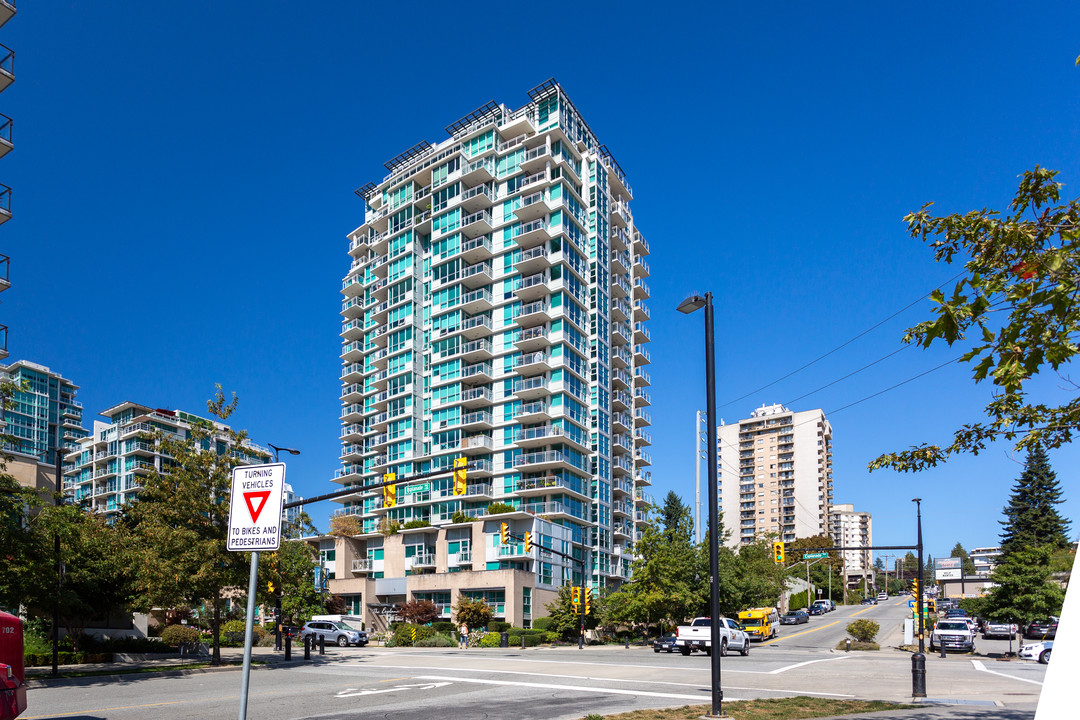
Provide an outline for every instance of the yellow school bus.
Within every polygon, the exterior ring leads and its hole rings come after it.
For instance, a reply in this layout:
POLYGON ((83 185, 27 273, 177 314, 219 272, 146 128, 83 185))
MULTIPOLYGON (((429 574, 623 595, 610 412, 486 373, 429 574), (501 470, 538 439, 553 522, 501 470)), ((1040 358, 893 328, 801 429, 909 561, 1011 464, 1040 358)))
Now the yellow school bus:
POLYGON ((769 607, 767 608, 754 608, 739 612, 739 621, 744 627, 750 638, 762 641, 777 636, 779 627, 779 615, 775 608, 769 607))

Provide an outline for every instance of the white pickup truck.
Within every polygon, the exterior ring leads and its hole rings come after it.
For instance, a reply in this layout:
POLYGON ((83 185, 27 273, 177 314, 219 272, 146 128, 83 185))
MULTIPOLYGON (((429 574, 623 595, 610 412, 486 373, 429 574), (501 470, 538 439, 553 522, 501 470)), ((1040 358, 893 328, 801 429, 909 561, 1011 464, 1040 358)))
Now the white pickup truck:
MULTIPOLYGON (((711 655, 711 620, 707 617, 693 618, 690 625, 681 626, 677 628, 676 644, 680 652, 684 655, 688 655, 695 650, 703 650, 707 655, 711 655)), ((736 649, 744 656, 748 655, 750 647, 749 635, 743 631, 737 622, 729 618, 721 617, 720 622, 720 656, 726 656, 729 650, 736 649)))

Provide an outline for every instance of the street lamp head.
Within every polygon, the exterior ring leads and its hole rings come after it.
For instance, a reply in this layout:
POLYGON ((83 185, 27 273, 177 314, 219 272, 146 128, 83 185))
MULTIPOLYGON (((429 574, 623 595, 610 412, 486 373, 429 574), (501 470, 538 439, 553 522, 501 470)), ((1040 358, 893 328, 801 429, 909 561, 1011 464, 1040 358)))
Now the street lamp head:
POLYGON ((278 454, 283 451, 295 456, 296 455, 301 455, 300 450, 291 448, 277 446, 271 443, 268 443, 269 447, 273 449, 275 457, 275 462, 279 461, 278 460, 278 454))
POLYGON ((921 503, 921 498, 915 498, 911 501, 914 502, 918 504, 921 503))
POLYGON ((678 305, 677 310, 685 314, 689 314, 705 306, 706 304, 706 298, 699 295, 694 295, 687 298, 678 305))

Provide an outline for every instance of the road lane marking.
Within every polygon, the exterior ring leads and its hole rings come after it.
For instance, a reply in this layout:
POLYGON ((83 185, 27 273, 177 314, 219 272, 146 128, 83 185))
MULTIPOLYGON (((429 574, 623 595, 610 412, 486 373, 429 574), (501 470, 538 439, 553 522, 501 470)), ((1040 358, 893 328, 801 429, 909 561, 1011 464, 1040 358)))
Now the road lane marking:
MULTIPOLYGON (((550 678, 557 678, 603 682, 639 683, 640 679, 629 679, 589 676, 559 674, 523 671, 515 671, 491 669, 456 667, 452 669, 458 672, 468 672, 506 674, 550 678)), ((726 686, 730 689, 760 691, 804 695, 817 695, 831 697, 852 698, 856 695, 785 689, 775 689, 755 687, 726 686)), ((649 681, 649 685, 667 685, 679 687, 690 687, 705 690, 701 683, 684 683, 665 681, 649 681)), ((416 669, 445 670, 448 668, 436 666, 412 666, 416 669)), ((351 665, 351 667, 378 668, 392 667, 396 669, 401 669, 397 666, 351 665)), ((764 671, 758 674, 769 674, 764 671)), ((354 690, 350 687, 347 691, 354 690)))
POLYGON ((816 663, 838 660, 843 660, 849 656, 844 656, 834 657, 811 660, 798 663, 791 665, 785 666, 769 672, 766 674, 779 674, 786 671, 816 663))
POLYGON ((126 706, 121 706, 91 710, 82 710, 69 712, 57 713, 41 716, 27 716, 22 718, 22 720, 43 720, 52 718, 103 713, 119 710, 133 709, 155 707, 177 704, 187 701, 171 701, 165 702, 126 706))
POLYGON ((397 692, 409 689, 428 690, 446 686, 450 684, 449 682, 436 682, 434 683, 408 684, 380 690, 358 690, 354 688, 349 688, 336 694, 335 698, 345 698, 397 692))
POLYGON ((837 620, 825 625, 812 628, 773 639, 761 642, 758 646, 762 646, 778 642, 802 635, 818 631, 839 624, 840 620, 837 620))
POLYGON ((1042 686, 1043 682, 1018 677, 986 668, 982 661, 978 660, 971 660, 972 663, 976 670, 1005 677, 1014 680, 1036 684, 1042 686))
MULTIPOLYGON (((547 683, 536 683, 470 678, 439 676, 419 676, 415 679, 505 686, 572 691, 600 694, 613 694, 687 700, 691 700, 700 702, 708 700, 707 690, 703 688, 701 694, 694 695, 618 689, 612 688, 600 688, 584 686, 563 685, 547 683)), ((738 698, 724 698, 729 701, 736 701, 738 698)))

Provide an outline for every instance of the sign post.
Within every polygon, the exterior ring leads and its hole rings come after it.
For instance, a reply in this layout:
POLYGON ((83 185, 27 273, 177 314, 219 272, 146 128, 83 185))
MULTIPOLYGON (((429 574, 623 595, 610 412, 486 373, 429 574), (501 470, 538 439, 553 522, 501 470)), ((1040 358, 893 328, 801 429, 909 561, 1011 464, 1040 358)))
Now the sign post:
POLYGON ((277 551, 280 546, 285 465, 281 462, 272 464, 241 466, 233 469, 227 545, 227 550, 233 552, 251 552, 251 556, 240 705, 238 720, 246 720, 246 716, 253 637, 253 625, 257 584, 259 551, 277 551))

